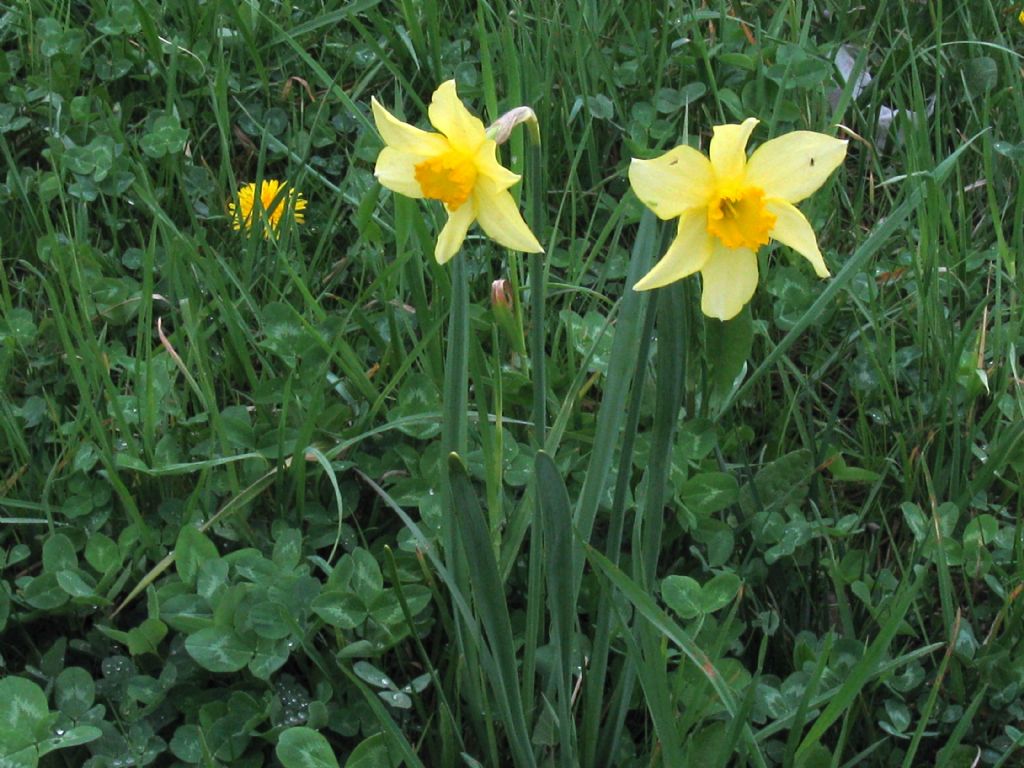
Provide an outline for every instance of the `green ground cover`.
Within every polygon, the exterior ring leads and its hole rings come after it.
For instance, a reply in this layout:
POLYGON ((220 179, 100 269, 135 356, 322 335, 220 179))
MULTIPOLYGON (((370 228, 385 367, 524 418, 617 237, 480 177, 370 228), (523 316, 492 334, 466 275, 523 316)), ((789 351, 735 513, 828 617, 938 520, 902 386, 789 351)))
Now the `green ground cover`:
POLYGON ((664 766, 1018 765, 1024 738, 1023 524, 1024 422, 1020 255, 1024 253, 1022 8, 997 0, 610 2, 594 0, 323 0, 319 3, 16 0, 0 18, 0 766, 664 766), (629 289, 665 251, 676 225, 649 214, 629 187, 628 164, 685 143, 707 152, 713 126, 759 118, 751 146, 798 129, 849 139, 846 161, 800 208, 812 224, 833 277, 823 280, 786 246, 760 248, 760 283, 749 307, 725 324, 701 314, 698 276, 646 293, 629 289), (402 119, 425 129, 431 93, 453 77, 467 106, 488 123, 519 104, 534 108, 543 141, 517 127, 499 157, 525 180, 512 190, 545 255, 506 251, 475 229, 448 265, 432 259, 443 206, 387 192, 372 173, 383 143, 372 122, 371 95, 402 119), (267 179, 286 180, 308 205, 285 213, 270 238, 231 223, 240 188, 267 179), (498 279, 511 306, 491 298, 498 279))

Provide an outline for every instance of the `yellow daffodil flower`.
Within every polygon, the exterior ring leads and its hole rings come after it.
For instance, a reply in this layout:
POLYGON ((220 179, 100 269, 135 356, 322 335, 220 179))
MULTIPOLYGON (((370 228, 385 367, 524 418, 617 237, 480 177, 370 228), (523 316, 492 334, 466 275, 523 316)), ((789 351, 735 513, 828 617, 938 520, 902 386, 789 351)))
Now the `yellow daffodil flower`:
POLYGON ((524 221, 508 189, 522 178, 505 168, 497 160, 497 142, 488 136, 482 122, 468 111, 458 97, 454 79, 436 88, 427 115, 439 133, 425 131, 400 121, 387 111, 375 98, 371 100, 376 126, 385 144, 377 159, 374 174, 385 188, 411 198, 440 200, 444 205, 449 217, 438 238, 434 254, 438 263, 444 264, 456 254, 466 237, 469 228, 475 220, 490 238, 509 249, 531 253, 542 252, 541 246, 524 221))
POLYGON ((304 223, 304 211, 307 206, 307 202, 301 193, 292 188, 286 189, 288 183, 273 179, 264 179, 261 183, 258 191, 255 183, 248 183, 238 190, 238 203, 230 202, 227 206, 233 229, 238 230, 244 229, 251 230, 254 224, 254 214, 256 210, 256 197, 260 199, 260 207, 266 219, 262 234, 268 239, 279 227, 284 214, 290 213, 294 221, 299 224, 304 223))
POLYGON ((758 120, 750 117, 741 124, 715 126, 707 157, 689 146, 679 146, 652 160, 633 159, 629 169, 630 184, 640 200, 662 219, 678 218, 678 234, 665 255, 634 287, 637 291, 658 288, 699 271, 703 280, 701 308, 705 314, 725 321, 736 316, 751 298, 758 283, 757 249, 773 239, 789 246, 809 260, 820 278, 830 276, 811 225, 794 204, 816 191, 844 159, 848 142, 810 131, 795 131, 765 142, 750 157, 746 157, 746 144, 758 120))

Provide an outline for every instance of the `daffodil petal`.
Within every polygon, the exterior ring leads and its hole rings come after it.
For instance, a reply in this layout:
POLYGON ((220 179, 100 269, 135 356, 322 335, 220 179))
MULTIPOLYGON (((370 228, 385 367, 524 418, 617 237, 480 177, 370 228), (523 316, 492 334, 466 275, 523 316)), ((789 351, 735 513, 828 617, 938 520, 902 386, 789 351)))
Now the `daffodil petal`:
POLYGON ((384 147, 380 152, 377 159, 374 172, 375 176, 385 188, 411 198, 419 199, 424 197, 421 187, 415 176, 415 165, 424 159, 418 155, 397 150, 390 147, 384 147))
POLYGON ((480 146, 475 155, 474 160, 478 173, 489 178, 497 188, 504 190, 509 188, 518 182, 522 177, 501 165, 497 157, 497 145, 495 141, 488 139, 480 146))
POLYGON ((686 209, 706 205, 713 190, 714 178, 712 167, 707 158, 698 151, 683 144, 658 157, 648 160, 632 159, 628 174, 630 183, 637 197, 661 219, 677 218, 686 209))
POLYGON ((783 199, 791 203, 799 202, 820 188, 830 175, 844 160, 848 142, 819 133, 808 131, 795 131, 765 142, 751 156, 747 164, 747 183, 761 188, 767 197, 783 199))
POLYGON ((430 122, 438 130, 445 135, 454 148, 465 154, 474 154, 486 138, 485 130, 482 122, 468 111, 457 95, 456 84, 453 79, 441 84, 434 93, 428 111, 430 122))
POLYGON ((712 253, 701 270, 703 284, 702 288, 701 309, 705 315, 725 321, 735 317, 750 300, 757 286, 758 280, 758 264, 755 252, 745 248, 729 248, 716 243, 712 246, 712 253))
POLYGON ((506 248, 527 253, 541 253, 543 249, 524 220, 510 193, 495 186, 487 180, 481 179, 478 183, 475 199, 477 221, 488 236, 506 248))
POLYGON ((676 237, 665 254, 649 272, 634 285, 634 290, 647 290, 663 286, 688 276, 702 269, 708 260, 712 249, 712 243, 706 229, 706 210, 702 208, 695 208, 684 212, 680 218, 676 237))
POLYGON ((474 220, 474 210, 473 201, 469 200, 454 211, 448 211, 448 220, 439 235, 435 248, 435 259, 440 264, 445 264, 457 253, 465 239, 469 228, 474 220))
POLYGON ((830 273, 817 244, 816 237, 811 224, 799 210, 784 200, 776 199, 765 200, 766 209, 776 217, 775 225, 770 233, 770 237, 788 246, 802 255, 812 264, 817 275, 822 278, 829 277, 830 273))
POLYGON ((755 118, 748 118, 741 124, 730 124, 715 126, 709 148, 710 161, 719 184, 742 184, 746 162, 746 146, 750 136, 759 121, 755 118))
POLYGON ((437 155, 449 151, 449 145, 444 136, 422 130, 399 120, 395 117, 375 99, 371 96, 371 104, 375 122, 378 131, 387 146, 399 151, 426 157, 437 155))

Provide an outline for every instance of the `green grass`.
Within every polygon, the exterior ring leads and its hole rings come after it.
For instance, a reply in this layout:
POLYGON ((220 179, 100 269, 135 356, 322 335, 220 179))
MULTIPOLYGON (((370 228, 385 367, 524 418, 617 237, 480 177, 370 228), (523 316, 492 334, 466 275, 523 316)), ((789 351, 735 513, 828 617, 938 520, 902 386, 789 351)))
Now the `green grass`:
POLYGON ((650 3, 367 0, 303 4, 27 0, 0 12, 0 736, 3 765, 628 766, 1011 766, 1021 761, 1024 414, 1020 253, 1024 252, 1021 7, 992 0, 650 3), (753 144, 802 128, 850 139, 846 163, 801 209, 813 223, 833 277, 823 282, 787 247, 762 248, 760 285, 748 310, 726 325, 700 315, 698 277, 647 294, 627 290, 665 250, 675 224, 654 219, 628 189, 627 164, 687 142, 706 151, 712 126, 758 116, 753 144), (546 251, 542 258, 504 251, 474 229, 458 257, 444 268, 432 260, 441 206, 397 197, 377 185, 370 95, 420 127, 435 86, 453 76, 467 105, 487 123, 521 103, 535 109, 543 138, 539 149, 518 129, 501 156, 525 181, 512 191, 546 251), (285 178, 309 200, 305 222, 269 239, 233 231, 225 208, 244 182, 285 178), (833 60, 843 44, 872 79, 860 93, 841 80, 833 60), (505 278, 515 299, 511 320, 492 310, 491 283, 505 278), (881 110, 901 110, 885 137, 877 126, 881 110))

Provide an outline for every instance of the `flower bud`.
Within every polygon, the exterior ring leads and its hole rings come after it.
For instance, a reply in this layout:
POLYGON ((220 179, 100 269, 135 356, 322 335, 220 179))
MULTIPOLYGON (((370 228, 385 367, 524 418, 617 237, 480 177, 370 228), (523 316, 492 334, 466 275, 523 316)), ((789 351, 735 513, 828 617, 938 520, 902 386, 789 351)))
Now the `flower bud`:
POLYGON ((510 282, 506 279, 499 279, 492 282, 491 291, 491 296, 492 306, 496 312, 499 311, 499 307, 506 311, 511 311, 513 304, 510 292, 510 282))
POLYGON ((510 137, 513 129, 517 126, 525 123, 529 131, 530 137, 534 144, 540 144, 540 134, 539 125, 535 112, 528 106, 519 106, 507 112, 496 120, 486 131, 488 137, 493 139, 499 145, 504 144, 510 137))
POLYGON ((497 325, 514 351, 523 357, 526 353, 524 333, 518 311, 517 303, 509 279, 499 279, 492 282, 491 290, 491 305, 494 318, 497 325))

